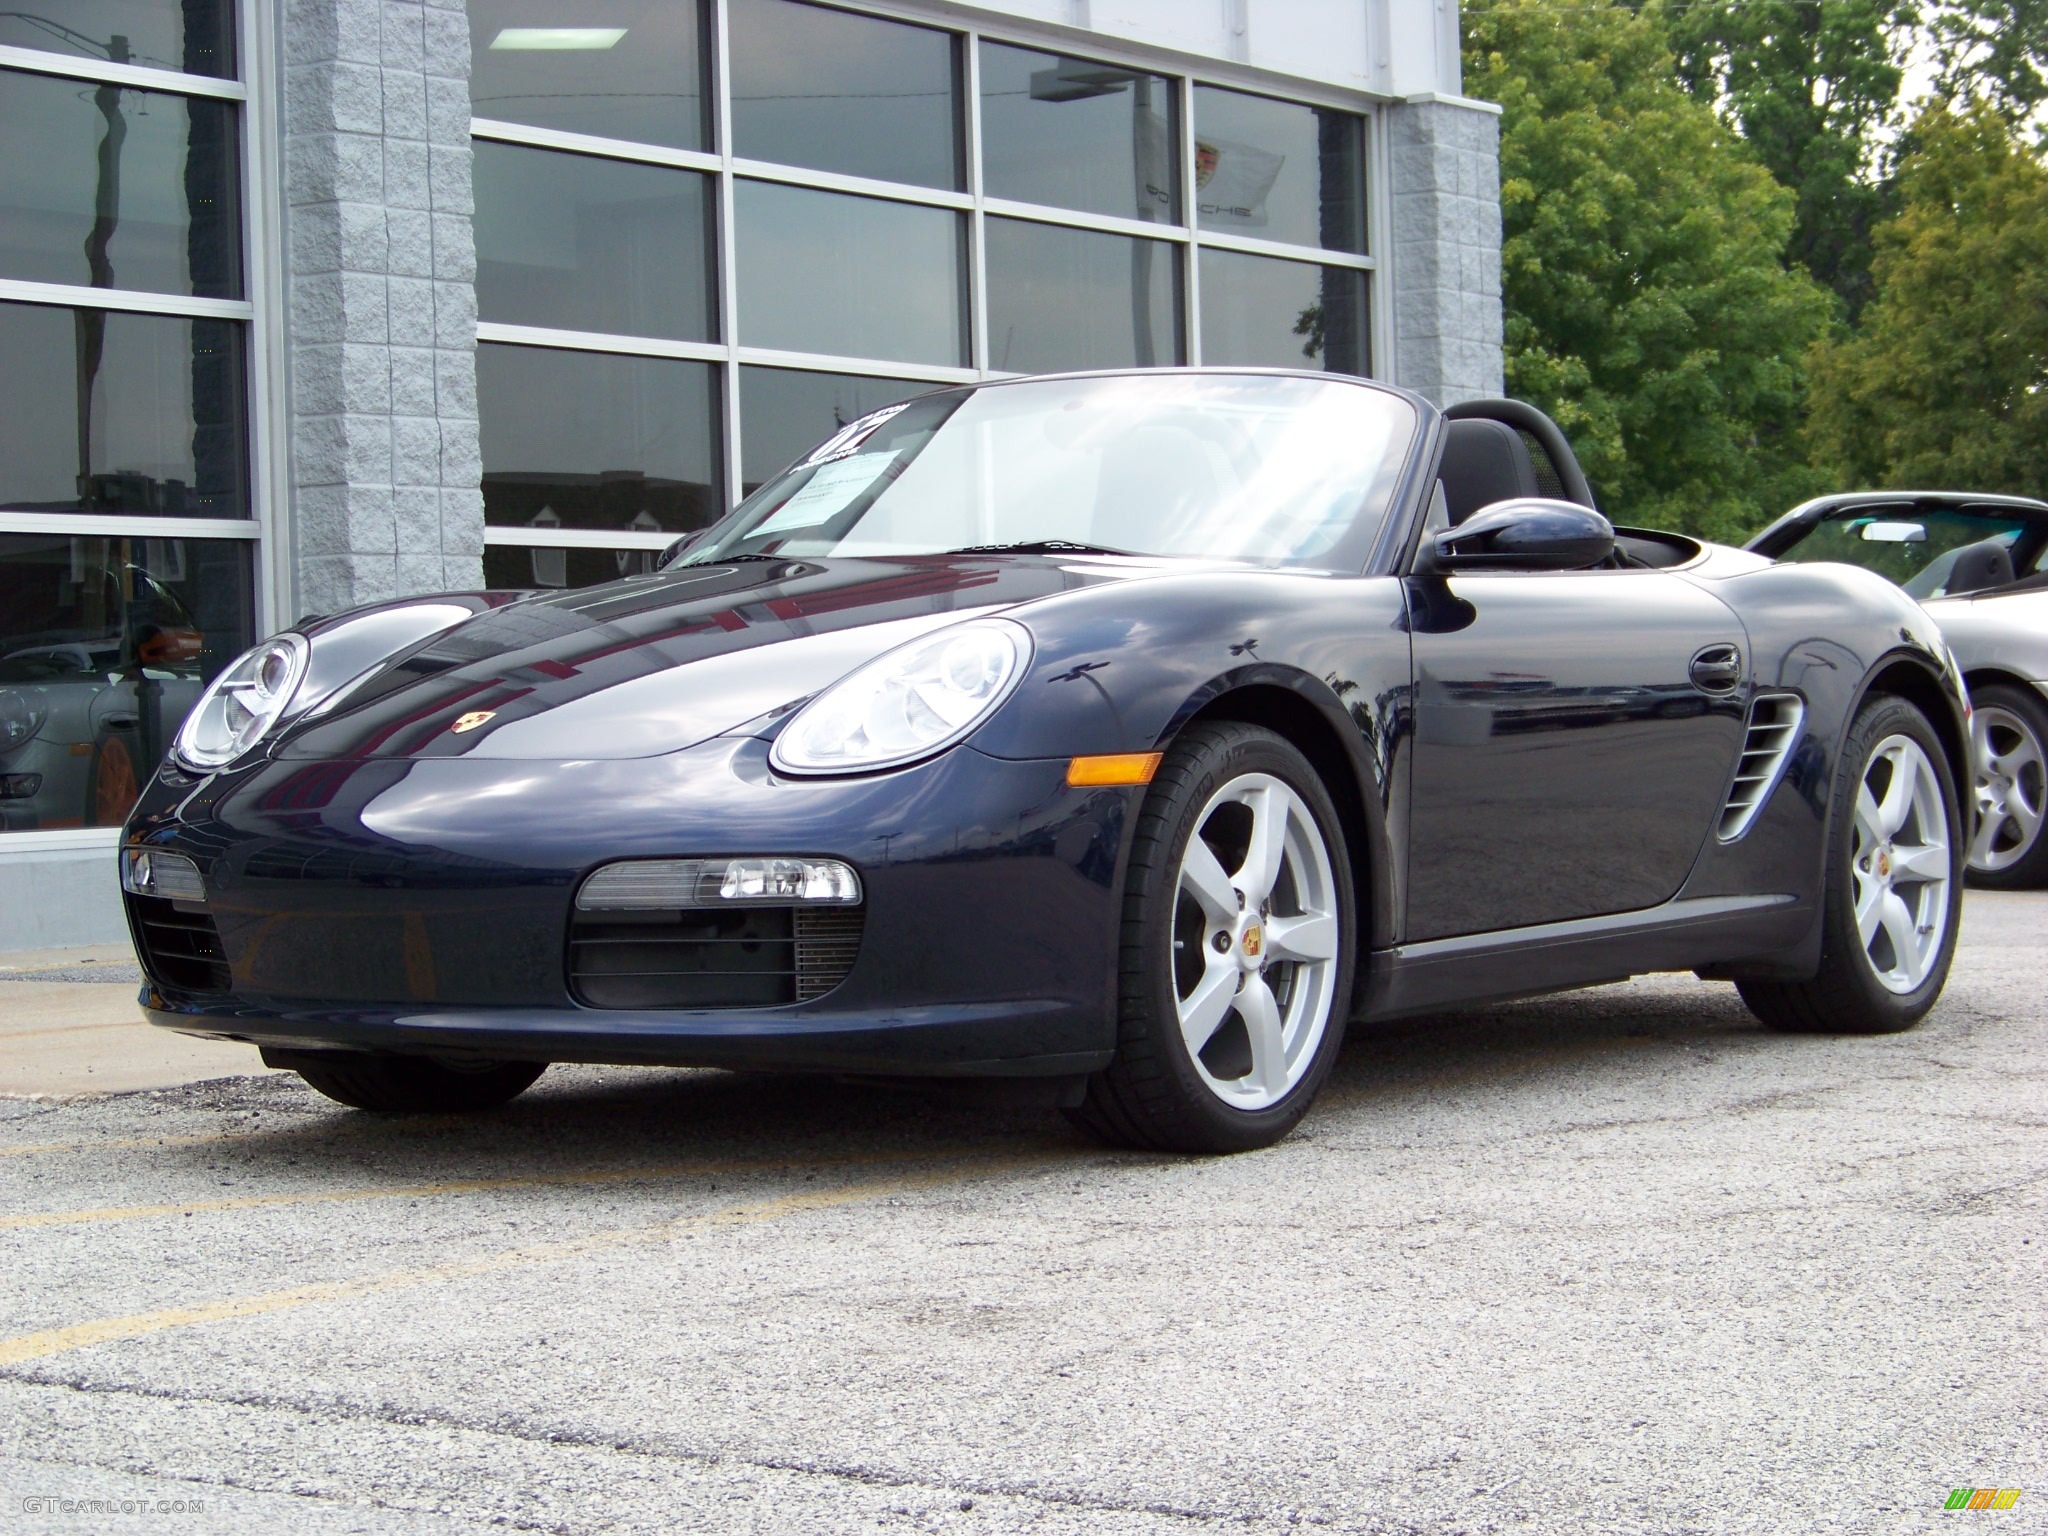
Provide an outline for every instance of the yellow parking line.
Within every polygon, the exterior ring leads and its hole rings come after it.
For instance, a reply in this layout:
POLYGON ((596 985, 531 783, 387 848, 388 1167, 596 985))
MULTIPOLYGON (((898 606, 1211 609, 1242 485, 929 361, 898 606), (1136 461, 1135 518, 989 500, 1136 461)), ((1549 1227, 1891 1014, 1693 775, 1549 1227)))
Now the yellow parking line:
POLYGON ((408 1288, 499 1273, 699 1231, 751 1225, 809 1211, 845 1206, 960 1182, 1011 1167, 1044 1165, 1043 1156, 982 1159, 973 1166, 916 1174, 835 1189, 797 1193, 702 1214, 511 1249, 471 1259, 297 1287, 61 1327, 0 1340, 0 1367, 41 1359, 93 1345, 150 1335, 183 1327, 289 1310, 317 1303, 377 1295, 408 1288))
POLYGON ((462 1124, 488 1124, 472 1117, 453 1115, 421 1116, 383 1119, 360 1116, 338 1125, 311 1122, 262 1127, 245 1131, 82 1139, 0 1147, 0 1157, 173 1147, 251 1141, 267 1136, 298 1134, 303 1131, 331 1132, 335 1139, 358 1133, 397 1133, 439 1129, 462 1124))
POLYGON ((0 1215, 0 1230, 150 1219, 200 1213, 534 1189, 695 1178, 806 1167, 856 1167, 878 1163, 916 1161, 936 1154, 909 1151, 882 1151, 813 1159, 798 1158, 709 1160, 399 1185, 376 1186, 138 1205, 0 1215))

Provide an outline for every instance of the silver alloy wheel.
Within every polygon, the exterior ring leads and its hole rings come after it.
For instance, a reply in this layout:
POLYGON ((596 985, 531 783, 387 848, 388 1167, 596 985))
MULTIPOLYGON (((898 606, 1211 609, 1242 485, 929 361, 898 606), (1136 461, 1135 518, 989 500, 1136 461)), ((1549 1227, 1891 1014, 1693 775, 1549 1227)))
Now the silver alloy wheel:
POLYGON ((1325 840, 1303 798, 1278 777, 1248 772, 1221 787, 1198 815, 1178 876, 1173 929, 1173 975, 1180 1029, 1194 1067, 1212 1093, 1233 1108, 1255 1112, 1275 1105, 1297 1084, 1314 1060, 1334 1010, 1339 927, 1336 879, 1325 840))
POLYGON ((2048 806, 2048 756, 2030 723, 2017 713, 1993 704, 1976 708, 1973 721, 1973 755, 1976 765, 1977 832, 1970 851, 1969 867, 1988 872, 2004 870, 2027 856, 2037 841, 2048 806))
POLYGON ((1877 744, 1863 770, 1855 805, 1851 870, 1854 910, 1859 937, 1878 981, 1892 993, 1910 993, 1922 984, 1941 953, 1948 918, 1950 881, 1956 875, 1939 779, 1923 748, 1907 736, 1894 734, 1877 744))

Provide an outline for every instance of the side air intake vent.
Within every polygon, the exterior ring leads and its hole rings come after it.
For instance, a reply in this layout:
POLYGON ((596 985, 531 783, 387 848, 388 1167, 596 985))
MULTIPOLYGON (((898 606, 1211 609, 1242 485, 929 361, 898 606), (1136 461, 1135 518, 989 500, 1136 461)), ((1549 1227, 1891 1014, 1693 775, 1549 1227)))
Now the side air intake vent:
POLYGON ((1792 694, 1760 694, 1753 700, 1743 748, 1718 825, 1718 837, 1723 843, 1739 839, 1749 828, 1780 776, 1803 723, 1803 702, 1792 694))

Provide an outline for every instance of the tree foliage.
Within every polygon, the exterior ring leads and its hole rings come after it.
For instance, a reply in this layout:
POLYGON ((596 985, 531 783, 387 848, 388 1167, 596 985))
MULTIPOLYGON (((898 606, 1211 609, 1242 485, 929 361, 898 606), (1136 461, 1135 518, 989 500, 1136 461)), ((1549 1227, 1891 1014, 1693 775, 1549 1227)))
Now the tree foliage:
POLYGON ((2016 125, 2048 101, 2048 0, 1950 0, 1933 16, 1931 30, 1939 64, 1936 95, 1952 101, 1983 100, 2016 125))
POLYGON ((1901 213, 1878 234, 1874 274, 1878 291, 1855 334, 1824 343, 1814 352, 1811 433, 1817 457, 1850 479, 1877 486, 1969 489, 2039 495, 2048 485, 2048 165, 2017 141, 2006 118, 1988 103, 1958 113, 1938 104, 1923 113, 1910 134, 1914 148, 1900 170, 1901 213))
MULTIPOLYGON (((1788 255, 1837 293, 1852 316, 1868 299, 1872 228, 1888 211, 1888 190, 1877 172, 1884 139, 1895 123, 1905 47, 1920 16, 1915 0, 1662 0, 1663 18, 1677 57, 1680 79, 1695 96, 1722 111, 1778 182, 1795 193, 1797 212, 1788 255)), ((1962 0, 1969 5, 2035 5, 2043 0, 1962 0)))
POLYGON ((1610 512, 1622 520, 1727 537, 1745 532, 1815 487, 1796 441, 1805 352, 1829 324, 1833 301, 1811 278, 1781 262, 1794 222, 1793 201, 1712 111, 1683 91, 1657 18, 1598 0, 1487 0, 1467 10, 1466 88, 1502 105, 1503 271, 1508 388, 1551 412, 1568 432, 1610 512))

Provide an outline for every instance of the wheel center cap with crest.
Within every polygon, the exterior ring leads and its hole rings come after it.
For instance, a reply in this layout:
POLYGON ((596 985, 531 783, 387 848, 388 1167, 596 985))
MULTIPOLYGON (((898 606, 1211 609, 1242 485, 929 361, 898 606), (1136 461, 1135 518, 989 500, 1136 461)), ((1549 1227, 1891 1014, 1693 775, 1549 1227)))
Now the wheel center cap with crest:
POLYGON ((1256 922, 1246 925, 1241 936, 1240 947, 1244 962, 1252 969, 1263 963, 1264 945, 1264 938, 1262 926, 1256 922))

